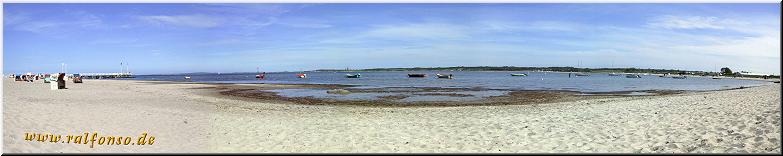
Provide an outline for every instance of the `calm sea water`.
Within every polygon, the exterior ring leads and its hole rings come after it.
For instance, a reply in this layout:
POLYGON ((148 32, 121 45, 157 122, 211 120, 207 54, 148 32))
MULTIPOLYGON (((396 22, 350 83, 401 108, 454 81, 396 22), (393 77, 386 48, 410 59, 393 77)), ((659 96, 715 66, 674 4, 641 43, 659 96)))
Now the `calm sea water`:
POLYGON ((627 78, 623 75, 619 76, 610 76, 605 73, 592 73, 588 76, 577 77, 566 73, 542 72, 506 72, 486 71, 482 72, 472 71, 426 71, 422 72, 359 72, 362 78, 346 78, 344 74, 357 74, 342 72, 306 72, 307 78, 302 79, 296 77, 296 73, 267 73, 264 80, 255 79, 255 74, 218 74, 196 75, 140 75, 133 79, 142 80, 185 81, 184 76, 190 76, 192 81, 197 82, 220 83, 269 83, 292 84, 336 84, 359 85, 358 88, 409 87, 471 88, 476 87, 491 89, 530 90, 564 90, 584 92, 602 92, 625 91, 654 90, 683 90, 696 91, 726 89, 761 85, 768 82, 748 80, 726 79, 712 79, 708 77, 688 77, 684 79, 675 79, 668 77, 659 77, 655 75, 641 75, 641 78, 627 78), (407 73, 423 73, 429 75, 424 78, 408 78, 407 73), (453 74, 454 79, 436 79, 436 73, 447 74, 453 74), (509 76, 513 73, 527 73, 529 76, 521 77, 509 76))

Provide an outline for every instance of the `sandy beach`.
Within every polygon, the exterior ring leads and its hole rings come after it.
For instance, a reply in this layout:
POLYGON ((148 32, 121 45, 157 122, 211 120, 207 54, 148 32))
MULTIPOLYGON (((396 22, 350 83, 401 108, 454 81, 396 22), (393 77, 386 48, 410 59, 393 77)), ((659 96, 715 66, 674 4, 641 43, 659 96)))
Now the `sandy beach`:
MULTIPOLYGON (((49 85, 39 81, 32 83, 10 81, 3 79, 3 151, 7 153, 54 152, 187 152, 251 152, 268 153, 291 152, 388 152, 393 153, 448 152, 473 153, 498 152, 547 153, 551 152, 590 153, 620 152, 631 153, 781 153, 781 92, 779 83, 741 89, 663 95, 580 99, 540 103, 512 105, 438 107, 382 107, 347 105, 307 105, 258 101, 217 95, 215 89, 204 89, 215 85, 153 82, 122 80, 86 80, 81 84, 67 83, 67 90, 49 90, 49 85), (25 140, 25 133, 82 134, 86 132, 107 135, 133 136, 133 143, 143 131, 156 138, 154 145, 99 145, 55 143, 25 140)), ((249 84, 244 87, 276 87, 269 84, 249 84)))

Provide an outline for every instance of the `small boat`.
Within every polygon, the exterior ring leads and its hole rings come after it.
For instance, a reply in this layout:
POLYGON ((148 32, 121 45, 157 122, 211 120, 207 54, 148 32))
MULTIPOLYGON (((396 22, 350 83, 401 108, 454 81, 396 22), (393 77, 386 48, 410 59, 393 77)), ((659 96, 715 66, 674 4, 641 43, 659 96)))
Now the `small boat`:
POLYGON ((582 73, 575 73, 575 76, 590 76, 588 74, 582 73))
MULTIPOLYGON (((264 79, 265 75, 265 72, 261 73, 259 70, 259 67, 257 67, 257 73, 260 73, 255 76, 257 79, 264 79)), ((220 74, 219 72, 218 74, 220 74)))
POLYGON ((712 77, 712 79, 722 79, 719 77, 712 77))
POLYGON ((346 78, 360 78, 361 76, 361 75, 357 73, 358 74, 353 75, 355 74, 346 74, 346 78))
POLYGON ((686 76, 672 76, 672 78, 677 79, 686 79, 686 76))
POLYGON ((523 73, 517 74, 512 73, 511 76, 528 76, 528 75, 523 73))
POLYGON ((610 72, 609 76, 621 76, 621 74, 611 73, 610 72))
POLYGON ((192 78, 188 76, 185 76, 184 79, 189 80, 192 78))
POLYGON ((296 77, 301 78, 306 78, 306 74, 302 73, 296 75, 298 76, 296 77))
POLYGON ((637 74, 628 74, 624 76, 627 78, 641 78, 641 76, 637 74))
POLYGON ((451 74, 446 75, 444 74, 436 74, 437 78, 441 78, 452 79, 453 77, 453 75, 451 74))
POLYGON ((409 72, 408 77, 414 77, 418 78, 422 77, 426 77, 426 74, 416 74, 410 73, 409 72))

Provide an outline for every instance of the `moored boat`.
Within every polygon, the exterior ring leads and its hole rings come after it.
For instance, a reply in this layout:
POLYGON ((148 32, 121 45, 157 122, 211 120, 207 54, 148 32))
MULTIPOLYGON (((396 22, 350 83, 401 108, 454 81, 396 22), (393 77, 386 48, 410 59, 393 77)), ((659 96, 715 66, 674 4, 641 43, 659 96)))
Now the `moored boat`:
POLYGON ((518 74, 512 73, 511 76, 529 76, 527 74, 521 73, 518 74))
MULTIPOLYGON (((258 73, 255 77, 258 79, 264 79, 265 75, 265 73, 266 72, 262 73, 259 71, 259 67, 257 67, 257 73, 258 73)), ((218 74, 220 74, 219 72, 218 74)))
POLYGON ((361 76, 361 75, 357 73, 358 74, 353 75, 355 74, 346 74, 346 78, 360 78, 361 76))
POLYGON ((672 76, 672 78, 677 79, 686 79, 686 76, 672 76))
POLYGON ((409 72, 408 77, 418 77, 416 78, 421 77, 426 77, 426 74, 420 74, 410 73, 409 72))
POLYGON ((447 74, 436 74, 437 78, 441 78, 452 79, 453 77, 453 75, 451 74, 445 75, 447 74))
POLYGON ((299 78, 306 78, 306 74, 302 73, 295 75, 299 78))
POLYGON ((575 76, 589 76, 589 74, 581 73, 575 73, 575 76))
POLYGON ((613 73, 611 73, 607 75, 611 76, 621 76, 621 74, 613 73))
POLYGON ((629 78, 641 78, 641 76, 637 74, 628 74, 624 77, 629 78))

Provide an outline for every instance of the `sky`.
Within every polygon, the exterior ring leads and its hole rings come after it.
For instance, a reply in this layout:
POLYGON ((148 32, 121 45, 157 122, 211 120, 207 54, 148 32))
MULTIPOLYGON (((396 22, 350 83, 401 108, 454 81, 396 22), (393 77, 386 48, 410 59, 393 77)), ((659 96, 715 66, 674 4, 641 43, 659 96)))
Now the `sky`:
POLYGON ((3 4, 3 73, 59 72, 64 62, 69 73, 119 72, 123 63, 135 74, 160 74, 198 72, 255 72, 257 67, 266 72, 325 69, 405 67, 480 66, 564 66, 597 68, 604 67, 623 67, 718 71, 722 67, 728 67, 735 71, 771 74, 780 74, 780 5, 775 3, 759 4, 272 4, 3 4))

